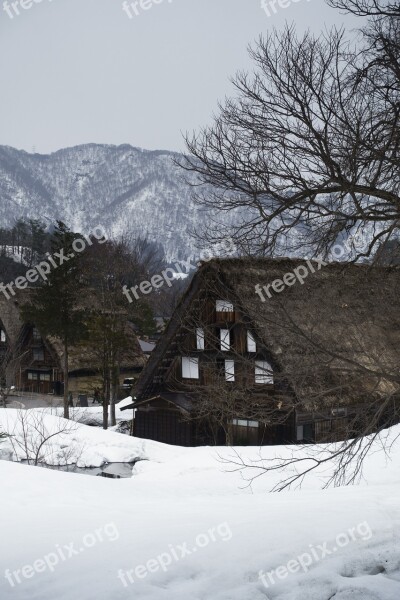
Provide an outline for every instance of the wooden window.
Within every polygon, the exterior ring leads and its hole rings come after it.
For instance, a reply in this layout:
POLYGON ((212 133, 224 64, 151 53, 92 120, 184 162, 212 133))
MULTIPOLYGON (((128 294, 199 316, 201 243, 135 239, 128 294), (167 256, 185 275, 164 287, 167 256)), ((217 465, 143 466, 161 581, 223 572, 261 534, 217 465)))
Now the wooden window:
POLYGON ((40 341, 42 339, 39 331, 35 326, 32 331, 33 339, 36 341, 40 341))
POLYGON ((230 312, 230 313, 234 312, 234 309, 233 304, 227 301, 223 300, 217 300, 216 303, 216 312, 230 312))
POLYGON ((195 357, 182 357, 182 378, 187 379, 199 379, 199 359, 195 357))
POLYGON ((270 365, 267 361, 255 361, 255 383, 260 384, 273 384, 273 374, 272 369, 270 365))
POLYGON ((337 417, 343 417, 347 416, 347 408, 343 407, 339 408, 332 408, 331 411, 332 416, 337 417))
POLYGON ((234 444, 239 445, 258 445, 259 441, 259 423, 256 421, 245 420, 239 419, 233 419, 232 423, 233 425, 233 440, 234 444))
POLYGON ((305 424, 303 425, 298 425, 297 428, 297 441, 313 441, 313 429, 312 424, 305 424))
POLYGON ((28 380, 38 380, 38 374, 36 373, 28 372, 28 380))
POLYGON ((45 373, 41 373, 40 376, 40 380, 43 381, 50 381, 51 379, 51 378, 50 374, 45 373))
POLYGON ((222 351, 229 351, 230 349, 230 330, 228 329, 221 329, 220 332, 220 347, 222 351))
POLYGON ((33 352, 33 359, 36 361, 43 361, 44 359, 44 350, 42 349, 34 349, 33 352))
POLYGON ((254 337, 251 331, 247 331, 247 351, 250 352, 255 352, 257 351, 256 346, 256 342, 254 337))
POLYGON ((204 329, 200 328, 197 328, 196 331, 196 345, 198 350, 204 350, 205 348, 205 338, 204 329))
POLYGON ((232 425, 243 427, 247 427, 258 428, 259 426, 259 422, 255 421, 246 420, 238 419, 233 419, 232 423, 234 424, 232 425))
POLYGON ((233 360, 225 360, 225 377, 226 381, 233 382, 235 381, 235 364, 233 360))

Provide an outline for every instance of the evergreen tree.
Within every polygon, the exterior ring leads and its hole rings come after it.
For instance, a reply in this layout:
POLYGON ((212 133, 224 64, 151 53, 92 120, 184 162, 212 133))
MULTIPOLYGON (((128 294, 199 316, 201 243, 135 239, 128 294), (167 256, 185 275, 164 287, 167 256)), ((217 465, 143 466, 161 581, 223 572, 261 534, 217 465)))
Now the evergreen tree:
POLYGON ((71 346, 77 343, 86 337, 87 331, 85 323, 85 310, 80 301, 85 285, 81 267, 81 257, 73 249, 72 245, 80 236, 70 231, 63 223, 58 221, 51 242, 51 249, 52 255, 59 254, 59 264, 51 270, 45 283, 33 290, 30 302, 22 307, 22 313, 24 320, 35 324, 44 336, 54 336, 60 339, 63 345, 64 395, 64 417, 69 419, 68 392, 69 350, 71 346))

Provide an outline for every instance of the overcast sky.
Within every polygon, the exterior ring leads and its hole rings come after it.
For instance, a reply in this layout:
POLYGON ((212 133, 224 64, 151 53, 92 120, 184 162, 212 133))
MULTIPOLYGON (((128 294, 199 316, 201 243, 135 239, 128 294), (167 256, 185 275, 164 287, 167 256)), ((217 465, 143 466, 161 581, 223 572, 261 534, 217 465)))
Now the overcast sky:
POLYGON ((297 0, 268 17, 261 7, 261 0, 141 0, 148 10, 138 9, 138 16, 131 8, 129 16, 122 8, 122 0, 14 0, 20 16, 10 7, 11 20, 0 1, 0 143, 31 151, 46 153, 68 146, 91 142, 116 144, 127 143, 149 149, 183 150, 182 132, 195 129, 209 122, 218 100, 233 92, 229 79, 239 69, 251 67, 246 47, 262 33, 283 25, 285 21, 294 22, 302 30, 308 27, 316 31, 333 24, 354 27, 354 21, 326 6, 323 0, 297 0), (31 8, 23 9, 21 5, 32 4, 31 8))

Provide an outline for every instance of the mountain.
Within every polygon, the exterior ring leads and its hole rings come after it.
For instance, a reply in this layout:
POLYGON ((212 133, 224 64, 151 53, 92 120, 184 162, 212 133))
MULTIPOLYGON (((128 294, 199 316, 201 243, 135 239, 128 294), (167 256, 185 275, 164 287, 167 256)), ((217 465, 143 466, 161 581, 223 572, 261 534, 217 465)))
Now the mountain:
MULTIPOLYGON (((150 240, 160 243, 164 248, 168 261, 187 258, 196 253, 196 244, 190 232, 197 231, 210 220, 192 200, 192 188, 183 178, 189 178, 195 183, 195 176, 182 170, 173 163, 180 155, 166 151, 147 151, 127 145, 116 146, 108 145, 88 144, 60 150, 48 155, 32 154, 6 146, 0 146, 0 226, 10 226, 19 217, 36 218, 45 222, 61 219, 74 230, 89 233, 94 226, 101 224, 109 233, 117 236, 128 231, 142 235, 147 234, 150 240)), ((235 217, 227 215, 224 219, 225 223, 235 217)))

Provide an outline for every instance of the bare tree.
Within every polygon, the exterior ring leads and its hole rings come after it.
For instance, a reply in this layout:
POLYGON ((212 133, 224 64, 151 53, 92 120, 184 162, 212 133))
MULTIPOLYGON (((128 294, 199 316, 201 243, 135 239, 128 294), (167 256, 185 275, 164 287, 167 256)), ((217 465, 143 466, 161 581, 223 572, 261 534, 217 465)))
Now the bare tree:
POLYGON ((9 396, 11 391, 14 390, 14 386, 9 387, 0 385, 0 406, 1 404, 3 408, 6 408, 7 404, 7 400, 9 396))
POLYGON ((137 279, 150 278, 155 274, 160 273, 165 267, 165 257, 163 248, 158 243, 152 242, 146 237, 139 237, 126 233, 122 238, 121 243, 131 257, 130 266, 131 264, 131 275, 135 274, 137 279))
MULTIPOLYGON (((331 0, 331 5, 369 18, 356 43, 349 42, 343 30, 334 30, 316 37, 309 32, 299 38, 293 26, 267 34, 250 52, 255 66, 254 74, 240 73, 232 80, 238 97, 221 104, 214 124, 186 138, 189 155, 182 163, 183 168, 198 174, 202 183, 215 185, 215 192, 196 196, 202 205, 224 212, 246 208, 245 216, 234 230, 235 241, 242 251, 255 254, 328 253, 331 246, 341 237, 366 228, 369 232, 369 244, 363 255, 372 256, 380 242, 398 237, 400 218, 399 184, 400 180, 399 137, 400 99, 400 9, 398 3, 373 0, 331 0)), ((229 233, 221 226, 206 235, 216 241, 229 233)))
POLYGON ((385 0, 328 0, 328 4, 345 12, 351 13, 357 16, 366 17, 374 17, 385 18, 399 15, 400 8, 397 2, 385 0))
POLYGON ((71 436, 78 428, 77 424, 69 420, 57 416, 48 411, 17 409, 17 417, 12 425, 8 426, 7 433, 16 458, 36 466, 42 464, 65 466, 77 460, 76 448, 66 443, 61 444, 58 438, 71 436), (51 421, 47 421, 48 414, 54 417, 51 421))
MULTIPOLYGON (((103 428, 107 429, 110 421, 111 427, 116 425, 115 404, 118 396, 120 368, 123 362, 129 361, 133 364, 139 357, 140 351, 131 322, 141 322, 144 315, 151 311, 141 302, 129 304, 122 292, 123 285, 132 285, 141 272, 145 273, 148 265, 138 263, 138 256, 125 240, 117 242, 110 240, 105 244, 92 246, 85 255, 86 269, 94 297, 88 322, 89 334, 88 347, 96 362, 102 382, 103 416, 103 428)), ((139 246, 146 256, 147 243, 141 242, 139 246)), ((153 255, 148 251, 148 258, 153 255)))
MULTIPOLYGON (((353 253, 352 260, 374 257, 381 265, 380 254, 399 238, 400 218, 400 4, 389 0, 327 0, 331 6, 364 19, 357 38, 350 40, 345 31, 334 29, 317 37, 308 32, 300 37, 293 26, 267 34, 249 51, 255 66, 254 74, 238 73, 232 82, 237 96, 222 103, 212 125, 185 138, 190 155, 182 161, 183 169, 197 173, 202 184, 213 184, 215 192, 206 194, 196 191, 196 197, 203 206, 224 212, 242 209, 244 217, 234 229, 233 235, 241 253, 256 255, 328 255, 333 246, 351 234, 362 233, 367 242, 364 248, 353 253)), ((339 445, 327 447, 309 447, 308 458, 294 448, 292 457, 245 465, 238 455, 234 461, 236 467, 260 474, 275 470, 283 474, 277 490, 300 482, 306 474, 328 462, 335 464, 330 482, 351 483, 360 478, 365 455, 379 443, 385 451, 389 451, 386 428, 399 421, 399 393, 398 356, 386 352, 397 345, 398 302, 392 292, 398 287, 395 276, 389 284, 385 272, 365 271, 365 276, 371 287, 363 291, 372 300, 365 304, 364 322, 347 310, 357 300, 342 298, 339 284, 320 296, 319 302, 303 302, 297 306, 277 301, 273 303, 274 313, 263 315, 263 323, 269 338, 274 331, 283 353, 298 357, 287 364, 282 375, 290 381, 295 398, 301 390, 308 390, 307 407, 316 413, 332 398, 342 400, 356 398, 362 388, 364 401, 337 430, 339 445), (327 342, 321 323, 339 334, 327 342), (381 333, 379 344, 371 334, 378 321, 381 333), (379 288, 386 289, 386 296, 376 292, 379 288), (381 306, 382 316, 372 307, 381 306)), ((216 242, 232 232, 222 226, 203 234, 206 239, 216 242)), ((251 319, 257 319, 258 304, 248 310, 251 319)))
MULTIPOLYGON (((393 446, 398 442, 400 434, 391 437, 389 429, 382 428, 372 433, 370 423, 366 428, 353 439, 348 439, 339 443, 329 444, 302 445, 287 447, 285 455, 278 455, 273 458, 266 458, 260 448, 258 459, 252 460, 245 459, 233 448, 231 456, 220 456, 220 460, 229 472, 240 472, 246 485, 250 486, 260 477, 270 476, 276 473, 280 474, 277 482, 272 484, 270 492, 279 492, 293 488, 301 488, 306 477, 315 471, 319 476, 325 489, 332 485, 339 486, 357 484, 362 478, 365 458, 373 452, 382 452, 389 458, 393 446)), ((386 422, 388 427, 394 423, 391 419, 386 422)), ((399 419, 399 411, 397 406, 396 418, 399 419)))

